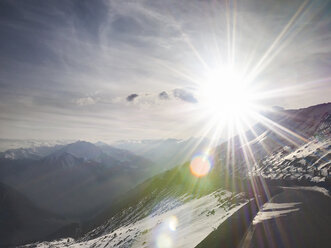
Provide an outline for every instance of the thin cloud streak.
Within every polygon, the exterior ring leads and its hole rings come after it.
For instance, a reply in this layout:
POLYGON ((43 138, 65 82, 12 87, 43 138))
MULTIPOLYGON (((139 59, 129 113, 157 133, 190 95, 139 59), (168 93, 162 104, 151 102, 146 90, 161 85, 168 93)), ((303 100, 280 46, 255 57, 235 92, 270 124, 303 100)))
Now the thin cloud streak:
MULTIPOLYGON (((0 81, 0 136, 7 138, 50 138, 67 137, 74 133, 79 138, 91 139, 95 137, 111 139, 124 138, 139 138, 168 135, 169 130, 177 120, 200 121, 194 107, 199 101, 194 90, 206 77, 204 67, 215 68, 227 63, 228 46, 227 15, 229 11, 221 1, 110 1, 29 1, 2 1, 0 5, 0 29, 2 36, 0 43, 1 72, 0 81), (132 94, 138 94, 131 101, 126 97, 132 94)), ((331 45, 330 22, 330 3, 326 1, 313 1, 296 20, 287 33, 292 38, 287 40, 277 39, 300 6, 301 1, 283 1, 283 3, 255 0, 238 3, 236 14, 235 54, 233 62, 240 71, 249 71, 259 64, 253 86, 270 93, 278 92, 267 101, 267 105, 281 105, 285 107, 300 107, 328 101, 331 94, 328 80, 320 83, 318 88, 301 82, 315 82, 329 77, 331 45), (282 45, 280 50, 276 49, 266 69, 258 63, 270 47, 280 48, 272 45, 275 40, 282 45), (276 89, 297 89, 305 93, 305 97, 289 92, 276 89)), ((184 138, 195 134, 198 130, 193 128, 180 134, 184 138)))

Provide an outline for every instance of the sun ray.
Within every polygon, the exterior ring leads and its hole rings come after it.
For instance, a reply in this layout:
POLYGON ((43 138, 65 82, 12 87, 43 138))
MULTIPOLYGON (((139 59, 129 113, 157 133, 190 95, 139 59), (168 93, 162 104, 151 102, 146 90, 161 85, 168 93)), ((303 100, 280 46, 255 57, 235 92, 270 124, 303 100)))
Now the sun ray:
POLYGON ((279 43, 288 32, 305 8, 309 2, 309 0, 305 0, 300 6, 296 12, 285 26, 283 29, 273 42, 254 67, 250 72, 250 73, 247 78, 249 82, 253 80, 259 72, 268 65, 275 56, 275 52, 273 55, 272 53, 279 43), (267 57, 272 56, 271 59, 267 57), (269 60, 266 62, 267 58, 269 60))
MULTIPOLYGON (((267 124, 268 128, 270 128, 275 127, 281 130, 286 132, 288 134, 297 138, 303 142, 308 142, 308 140, 295 132, 287 128, 276 122, 271 120, 272 119, 267 118, 264 116, 260 114, 258 114, 258 117, 262 122, 267 124)), ((287 139, 287 140, 297 145, 299 144, 289 138, 288 136, 287 139)), ((280 136, 284 137, 284 135, 278 131, 278 133, 275 128, 272 129, 277 132, 280 136)))

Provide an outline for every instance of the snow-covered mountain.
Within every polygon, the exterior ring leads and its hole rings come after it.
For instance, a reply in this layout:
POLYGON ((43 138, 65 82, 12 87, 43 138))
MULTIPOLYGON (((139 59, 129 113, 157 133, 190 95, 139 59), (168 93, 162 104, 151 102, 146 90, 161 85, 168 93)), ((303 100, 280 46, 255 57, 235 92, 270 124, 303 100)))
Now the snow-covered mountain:
POLYGON ((77 240, 71 239, 64 239, 51 242, 43 242, 33 245, 33 247, 92 247, 96 246, 107 247, 154 247, 158 244, 162 246, 164 242, 172 245, 168 247, 194 247, 211 232, 234 213, 248 203, 249 195, 235 191, 233 187, 224 186, 224 178, 212 173, 203 179, 196 179, 190 174, 189 163, 180 166, 156 176, 130 191, 117 202, 113 204, 91 221, 82 226, 83 233, 92 229, 77 240))
POLYGON ((0 152, 4 152, 4 151, 22 148, 29 148, 48 147, 52 147, 57 145, 61 145, 60 146, 69 144, 75 142, 75 140, 47 140, 27 139, 23 140, 19 139, 8 139, 0 138, 0 152))
POLYGON ((191 198, 187 196, 181 196, 176 199, 170 198, 165 198, 154 207, 154 212, 150 213, 149 211, 151 207, 147 204, 148 198, 138 203, 141 208, 127 209, 112 218, 106 223, 98 228, 89 233, 82 238, 77 240, 71 239, 62 239, 51 242, 45 242, 33 245, 33 247, 92 247, 96 246, 105 247, 161 247, 165 244, 169 247, 185 247, 190 248, 195 246, 211 232, 217 228, 220 224, 249 201, 238 194, 234 194, 228 191, 220 190, 198 198, 191 198), (149 216, 143 214, 142 206, 148 210, 149 216), (237 203, 231 204, 232 200, 237 203), (122 215, 126 215, 124 219, 122 215), (222 207, 220 203, 223 203, 222 207))
MULTIPOLYGON (((205 243, 213 243, 215 248, 222 244, 226 247, 237 247, 244 237, 245 231, 251 224, 254 228, 253 218, 258 212, 259 207, 274 195, 285 190, 279 186, 295 184, 302 185, 319 185, 330 189, 330 122, 331 104, 323 104, 300 110, 278 110, 274 112, 264 113, 266 120, 256 125, 250 130, 233 138, 217 147, 211 152, 212 170, 204 177, 198 178, 192 175, 189 162, 155 176, 120 197, 101 213, 82 225, 80 237, 75 239, 68 238, 47 242, 35 243, 26 247, 171 247, 206 247, 205 243), (209 241, 216 235, 219 243, 209 241)), ((322 228, 321 233, 326 233, 325 224, 313 223, 314 228, 322 228)), ((310 233, 308 228, 307 234, 311 234, 313 238, 317 238, 318 232, 310 233)), ((322 202, 329 202, 328 196, 323 196, 322 202)), ((259 218, 267 213, 259 213, 259 218)), ((297 192, 289 194, 299 196, 297 192)), ((302 239, 310 238, 306 235, 302 239)), ((301 212, 299 208, 294 211, 301 212)), ((304 203, 309 205, 309 200, 304 203)), ((323 237, 323 243, 327 240, 323 237)), ((291 242, 295 242, 296 237, 291 242)))
POLYGON ((14 160, 23 159, 33 159, 37 160, 50 154, 64 147, 64 145, 57 145, 53 146, 39 146, 35 147, 23 148, 9 149, 5 151, 0 153, 0 158, 10 159, 14 160))
POLYGON ((141 158, 146 158, 155 164, 154 169, 155 173, 161 172, 183 163, 190 159, 191 155, 194 153, 203 151, 209 144, 209 139, 205 138, 190 138, 185 140, 175 139, 136 140, 124 140, 115 142, 110 145, 100 141, 93 144, 89 142, 81 141, 67 143, 64 141, 53 142, 39 141, 17 141, 14 146, 15 147, 22 143, 22 147, 18 147, 0 152, 0 158, 16 160, 21 159, 33 159, 37 160, 52 154, 58 151, 57 153, 66 152, 78 158, 83 158, 86 160, 92 160, 109 164, 113 164, 115 161, 103 161, 111 157, 121 162, 136 160, 141 160, 141 158), (60 143, 55 145, 50 145, 54 143, 60 143))
POLYGON ((312 138, 306 143, 297 148, 293 149, 288 146, 286 146, 276 151, 271 155, 260 161, 252 170, 252 175, 260 175, 266 178, 275 180, 280 179, 296 180, 297 181, 324 182, 331 177, 331 138, 321 138, 323 139, 312 138))
MULTIPOLYGON (((151 161, 140 156, 138 156, 131 152, 123 149, 119 149, 105 144, 101 145, 97 145, 84 141, 78 141, 63 147, 46 158, 50 159, 59 156, 66 153, 71 155, 77 158, 81 158, 85 161, 92 161, 97 162, 109 167, 120 166, 125 166, 133 168, 141 168, 145 166, 149 166, 151 163, 151 161)), ((149 169, 153 170, 152 168, 149 169)))
POLYGON ((228 163, 229 170, 232 173, 238 173, 245 175, 254 168, 260 167, 278 153, 279 158, 300 149, 301 146, 305 147, 309 147, 310 151, 315 151, 312 144, 317 143, 328 149, 322 150, 314 157, 325 156, 329 148, 331 132, 331 103, 328 103, 297 110, 282 110, 274 112, 265 113, 264 121, 257 124, 245 133, 237 136, 224 143, 215 149, 215 157, 224 165, 228 163), (236 166, 229 166, 234 164, 236 166))
MULTIPOLYGON (((190 167, 188 163, 165 172, 147 181, 128 193, 83 227, 83 235, 78 239, 65 239, 52 242, 45 242, 34 244, 38 247, 60 247, 64 246, 75 247, 192 247, 203 244, 202 240, 224 222, 231 221, 231 214, 242 212, 247 221, 247 210, 253 217, 256 213, 256 207, 252 207, 252 203, 264 202, 264 189, 269 181, 259 184, 259 180, 253 179, 261 176, 269 180, 294 181, 300 183, 300 179, 310 179, 310 183, 329 182, 330 176, 330 122, 331 104, 325 104, 298 110, 279 110, 263 114, 270 120, 259 123, 243 135, 239 135, 224 143, 214 149, 214 165, 210 173, 205 178, 195 178, 190 172, 190 167)), ((129 146, 125 141, 123 145, 129 146)), ((268 191, 272 191, 272 186, 268 191)))

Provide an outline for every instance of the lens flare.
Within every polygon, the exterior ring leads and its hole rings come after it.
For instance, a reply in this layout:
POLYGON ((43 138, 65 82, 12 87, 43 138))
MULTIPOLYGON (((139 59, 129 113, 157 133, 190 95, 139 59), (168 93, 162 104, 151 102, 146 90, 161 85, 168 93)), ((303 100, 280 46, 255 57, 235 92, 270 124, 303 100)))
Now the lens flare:
POLYGON ((212 166, 211 160, 209 156, 205 154, 201 154, 196 156, 192 159, 192 160, 190 164, 190 170, 193 175, 199 178, 207 175, 209 172, 212 166))
POLYGON ((171 216, 168 221, 169 227, 170 230, 172 231, 176 231, 178 224, 178 220, 176 216, 171 216))
POLYGON ((171 236, 170 238, 167 234, 163 233, 159 235, 157 239, 157 247, 160 248, 171 248, 172 246, 172 241, 171 236))
POLYGON ((169 248, 174 247, 174 242, 176 239, 177 234, 176 233, 177 228, 179 223, 178 218, 174 215, 170 215, 172 216, 167 216, 167 217, 157 224, 153 230, 153 240, 154 246, 152 247, 163 248, 169 248))

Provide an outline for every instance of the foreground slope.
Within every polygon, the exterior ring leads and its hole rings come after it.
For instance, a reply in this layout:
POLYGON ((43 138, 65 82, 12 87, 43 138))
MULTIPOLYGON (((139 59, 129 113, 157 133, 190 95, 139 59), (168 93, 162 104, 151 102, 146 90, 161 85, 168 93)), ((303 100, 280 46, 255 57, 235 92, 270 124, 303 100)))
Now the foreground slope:
MULTIPOLYGON (((282 186, 299 184, 320 185, 330 188, 330 176, 327 172, 330 147, 330 103, 301 110, 268 113, 269 120, 273 122, 272 126, 262 123, 258 124, 245 133, 245 138, 238 136, 215 148, 212 152, 214 164, 211 171, 205 177, 197 178, 191 174, 189 163, 180 166, 156 176, 140 185, 128 193, 95 218, 82 226, 82 236, 78 239, 63 240, 33 244, 42 247, 49 246, 60 247, 64 246, 75 247, 136 247, 149 247, 153 246, 168 247, 218 247, 227 243, 229 247, 237 247, 244 239, 246 230, 252 222, 254 217, 258 212, 259 207, 280 195, 288 195, 282 186), (284 170, 282 166, 284 161, 291 167, 286 170, 290 173, 283 176, 274 176, 273 170, 284 170), (298 159, 292 153, 300 154, 299 161, 304 160, 308 163, 300 162, 303 168, 297 168, 298 159), (314 166, 313 173, 318 176, 307 177, 310 166, 314 166), (312 153, 317 159, 309 160, 312 153), (248 146, 254 153, 249 154, 248 146), (232 230, 233 225, 238 230, 232 230)), ((323 240, 327 239, 325 233, 326 226, 311 215, 314 228, 322 228, 323 240)), ((314 195, 305 204, 309 210, 310 201, 314 201, 314 195)), ((299 201, 307 192, 299 193, 299 201)), ((320 203, 331 200, 323 198, 320 203)), ((323 215, 327 214, 327 208, 323 210, 323 215)), ((316 199, 322 199, 318 195, 316 199)), ((310 197, 310 193, 305 196, 310 197)))
MULTIPOLYGON (((58 241, 35 244, 39 247, 60 247, 64 246, 73 247, 91 247, 95 246, 106 247, 151 247, 167 242, 170 246, 191 247, 196 245, 202 240, 221 223, 243 206, 249 201, 248 195, 235 190, 234 186, 223 184, 224 180, 216 174, 210 173, 207 177, 198 179, 191 175, 188 163, 154 177, 128 193, 126 197, 115 204, 90 222, 84 225, 83 230, 93 229, 77 240, 70 239, 68 243, 66 239, 58 241)), ((240 187, 241 183, 239 179, 235 181, 240 187)))

